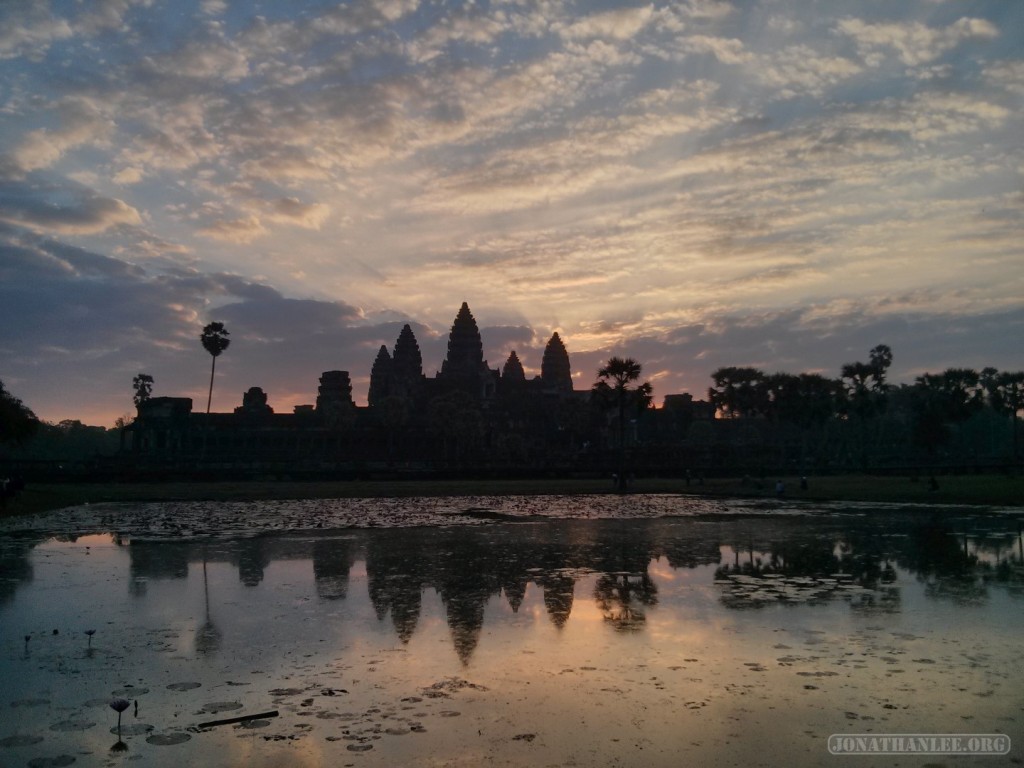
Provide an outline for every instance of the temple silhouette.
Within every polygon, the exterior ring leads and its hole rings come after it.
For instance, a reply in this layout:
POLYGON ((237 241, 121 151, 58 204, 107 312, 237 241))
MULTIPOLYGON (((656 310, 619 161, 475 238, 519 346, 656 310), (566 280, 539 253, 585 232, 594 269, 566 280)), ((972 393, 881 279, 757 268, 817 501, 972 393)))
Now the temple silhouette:
MULTIPOLYGON (((556 331, 544 348, 539 375, 529 379, 514 349, 500 368, 492 368, 484 358, 481 333, 467 303, 462 304, 451 327, 445 358, 435 376, 426 376, 421 352, 411 325, 404 325, 392 349, 382 344, 372 365, 366 406, 355 405, 349 371, 329 369, 320 376, 315 404, 295 405, 292 413, 275 413, 261 387, 250 387, 232 413, 194 413, 192 398, 154 397, 139 403, 135 422, 126 430, 127 448, 136 470, 227 475, 367 476, 376 473, 486 473, 504 475, 525 472, 605 471, 612 466, 613 425, 606 410, 594 409, 590 389, 574 390, 569 352, 556 331)), ((666 396, 663 422, 713 417, 711 409, 685 395, 666 396)))

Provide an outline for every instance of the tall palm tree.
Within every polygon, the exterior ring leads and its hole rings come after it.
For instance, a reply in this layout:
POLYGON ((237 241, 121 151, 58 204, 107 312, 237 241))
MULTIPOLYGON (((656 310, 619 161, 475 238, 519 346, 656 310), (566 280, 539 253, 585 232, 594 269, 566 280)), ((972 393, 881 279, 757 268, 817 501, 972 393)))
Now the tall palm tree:
POLYGON ((209 414, 212 400, 212 393, 214 378, 216 358, 230 345, 229 333, 221 322, 210 322, 203 330, 200 339, 203 346, 212 356, 211 374, 207 408, 207 414, 209 414))
POLYGON ((612 392, 616 404, 618 416, 618 459, 619 469, 617 483, 619 492, 626 492, 627 480, 625 470, 625 418, 627 403, 632 398, 639 409, 647 406, 650 402, 652 388, 649 382, 645 382, 631 389, 629 385, 640 378, 642 368, 641 364, 631 358, 611 357, 598 372, 599 381, 595 383, 594 390, 600 392, 612 392))
POLYGON ((133 400, 135 406, 137 407, 146 401, 150 398, 154 381, 153 377, 144 373, 140 373, 133 378, 132 383, 134 391, 133 400))

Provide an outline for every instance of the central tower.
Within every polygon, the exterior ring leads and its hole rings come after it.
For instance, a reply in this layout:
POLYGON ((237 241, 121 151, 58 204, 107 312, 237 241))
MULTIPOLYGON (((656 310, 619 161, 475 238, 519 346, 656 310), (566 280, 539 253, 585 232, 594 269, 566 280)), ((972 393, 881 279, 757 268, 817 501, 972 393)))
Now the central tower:
POLYGON ((447 356, 442 365, 441 373, 445 376, 460 377, 474 377, 479 376, 484 365, 482 341, 477 324, 466 302, 463 302, 451 328, 448 344, 447 356))

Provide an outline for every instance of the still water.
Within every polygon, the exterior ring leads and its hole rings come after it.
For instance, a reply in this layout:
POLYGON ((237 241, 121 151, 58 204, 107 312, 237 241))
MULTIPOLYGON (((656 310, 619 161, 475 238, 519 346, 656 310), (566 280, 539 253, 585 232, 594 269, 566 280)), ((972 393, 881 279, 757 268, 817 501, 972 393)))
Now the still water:
POLYGON ((1019 511, 702 501, 676 496, 272 502, 237 504, 93 505, 38 518, 2 522, 0 541, 0 766, 120 765, 393 766, 866 765, 878 760, 828 755, 830 734, 1007 734, 1014 746, 1009 755, 977 757, 885 757, 884 765, 1009 765, 1024 758, 1024 673, 1020 659, 1024 626, 1024 548, 1019 511), (111 698, 129 701, 118 731, 111 698), (259 718, 209 727, 200 724, 257 714, 259 718))

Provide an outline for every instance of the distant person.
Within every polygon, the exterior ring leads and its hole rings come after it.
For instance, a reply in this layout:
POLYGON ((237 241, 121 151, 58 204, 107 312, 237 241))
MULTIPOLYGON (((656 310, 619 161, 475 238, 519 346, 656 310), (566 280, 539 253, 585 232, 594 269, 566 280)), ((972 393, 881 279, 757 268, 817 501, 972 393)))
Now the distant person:
POLYGON ((800 491, 808 491, 808 481, 806 476, 802 476, 800 482, 800 491))
POLYGON ((780 479, 776 484, 775 489, 777 497, 782 497, 785 492, 785 484, 780 479))
POLYGON ((934 475, 931 475, 929 481, 929 489, 932 491, 936 491, 939 489, 939 485, 934 475))

